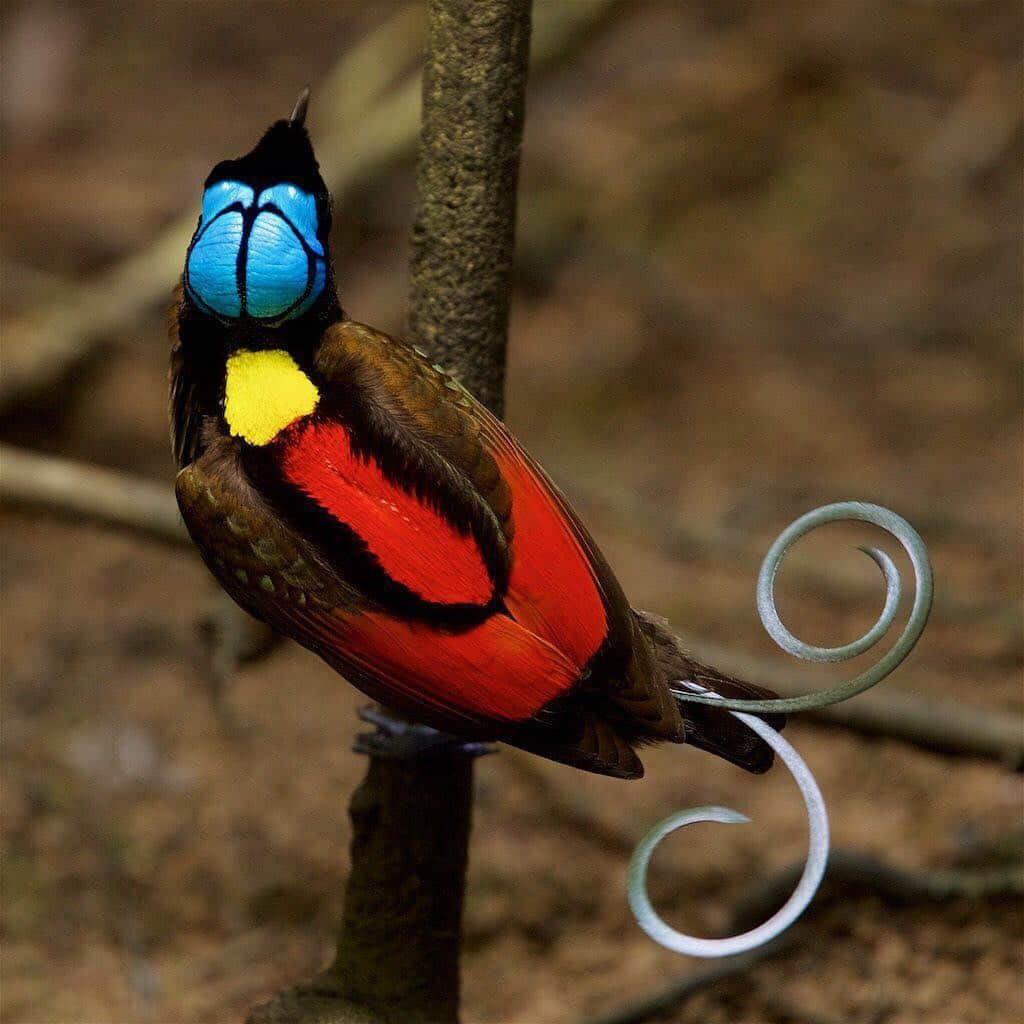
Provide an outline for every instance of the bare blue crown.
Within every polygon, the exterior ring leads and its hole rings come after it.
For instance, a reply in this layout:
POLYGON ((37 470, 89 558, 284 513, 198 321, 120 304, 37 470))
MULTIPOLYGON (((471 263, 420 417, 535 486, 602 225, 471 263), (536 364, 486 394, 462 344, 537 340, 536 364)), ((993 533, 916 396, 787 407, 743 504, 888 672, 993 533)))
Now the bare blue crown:
POLYGON ((185 270, 185 285, 189 295, 202 310, 227 320, 248 317, 277 323, 306 313, 323 290, 326 278, 326 264, 323 246, 317 237, 318 223, 315 196, 287 182, 262 190, 257 197, 250 186, 228 180, 215 183, 204 192, 200 221, 189 249, 185 270))

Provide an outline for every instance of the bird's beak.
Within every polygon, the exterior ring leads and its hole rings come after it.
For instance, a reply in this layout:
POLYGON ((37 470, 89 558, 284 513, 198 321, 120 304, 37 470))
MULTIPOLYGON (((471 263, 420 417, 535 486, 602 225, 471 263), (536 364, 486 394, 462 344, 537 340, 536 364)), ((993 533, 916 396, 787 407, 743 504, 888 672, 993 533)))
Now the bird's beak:
POLYGON ((306 116, 310 94, 310 88, 307 84, 300 92, 288 121, 290 126, 301 128, 303 127, 306 116))

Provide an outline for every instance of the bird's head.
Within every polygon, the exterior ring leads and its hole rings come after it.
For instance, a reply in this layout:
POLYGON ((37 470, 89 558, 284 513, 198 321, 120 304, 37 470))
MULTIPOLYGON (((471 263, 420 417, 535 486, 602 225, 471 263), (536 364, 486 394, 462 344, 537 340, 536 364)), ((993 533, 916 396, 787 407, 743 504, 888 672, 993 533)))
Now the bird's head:
POLYGON ((275 122, 247 155, 217 163, 205 181, 199 223, 189 246, 183 279, 188 297, 201 311, 229 324, 246 322, 272 326, 296 319, 311 310, 331 285, 328 239, 331 223, 330 199, 304 125, 309 89, 302 92, 289 119, 275 122))

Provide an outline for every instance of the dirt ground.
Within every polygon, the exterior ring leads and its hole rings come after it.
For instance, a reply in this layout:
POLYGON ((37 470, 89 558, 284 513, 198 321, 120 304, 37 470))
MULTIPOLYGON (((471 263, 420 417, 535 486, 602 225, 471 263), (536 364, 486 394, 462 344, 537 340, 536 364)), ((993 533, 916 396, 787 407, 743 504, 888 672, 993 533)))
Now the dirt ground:
MULTIPOLYGON (((511 330, 508 419, 586 517, 635 604, 665 614, 687 637, 786 664, 759 628, 752 595, 759 556, 789 520, 823 502, 854 498, 890 505, 921 528, 936 568, 937 606, 919 649, 885 687, 1021 715, 1021 197, 1020 10, 1012 3, 692 2, 628 4, 563 65, 533 80, 524 153, 520 266, 511 330)), ((239 671, 227 696, 240 728, 228 733, 212 710, 196 630, 214 590, 192 552, 42 515, 5 512, 3 527, 3 869, 2 1018, 5 1024, 228 1021, 328 959, 348 861, 347 801, 365 766, 350 750, 361 696, 293 644, 239 671)), ((5 316, 16 317, 139 247, 196 200, 213 162, 243 150, 385 12, 385 4, 21 3, 3 9, 5 316)), ((725 803, 753 817, 745 828, 699 827, 665 844, 651 873, 658 906, 676 925, 721 934, 741 893, 802 855, 805 835, 800 799, 782 771, 755 779, 687 748, 647 753, 647 779, 630 784, 590 777, 513 752, 481 760, 466 917, 465 1020, 533 1024, 589 1020, 701 966, 656 948, 632 921, 622 887, 628 847, 662 816, 683 806, 725 803)), ((858 889, 828 889, 808 915, 792 951, 691 998, 665 1020, 789 1024, 1013 1024, 1024 1019, 1021 901, 1010 897, 901 904, 858 889)), ((949 757, 797 719, 787 733, 817 774, 831 812, 835 845, 911 869, 993 864, 1021 843, 1021 777, 990 761, 949 757)), ((1 421, 3 441, 126 469, 170 485, 163 316, 156 310, 114 338, 104 356, 1 421)), ((336 210, 335 257, 343 302, 352 316, 392 331, 402 327, 412 167, 405 160, 354 191, 336 210)), ((852 547, 871 532, 838 526, 806 540, 800 555, 854 583, 847 590, 781 581, 780 611, 796 634, 826 644, 860 635, 878 612, 875 571, 852 547)), ((313 96, 312 134, 325 122, 313 96)))

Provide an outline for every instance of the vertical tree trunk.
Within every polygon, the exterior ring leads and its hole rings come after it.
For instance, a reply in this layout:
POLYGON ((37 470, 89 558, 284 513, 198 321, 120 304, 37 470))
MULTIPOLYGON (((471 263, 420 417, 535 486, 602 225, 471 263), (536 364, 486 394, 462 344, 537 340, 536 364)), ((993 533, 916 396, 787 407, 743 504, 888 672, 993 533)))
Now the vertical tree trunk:
MULTIPOLYGON (((412 263, 410 338, 461 379, 494 413, 502 414, 506 343, 519 162, 530 35, 530 0, 430 0, 412 263)), ((472 800, 472 760, 461 754, 404 762, 374 759, 352 800, 352 864, 335 962, 311 984, 284 992, 249 1017, 250 1024, 381 1024, 447 1024, 458 1020, 461 923, 472 800)))
POLYGON ((529 47, 530 0, 430 0, 429 44, 424 76, 424 105, 417 187, 417 215, 414 227, 410 313, 410 334, 441 363, 458 374, 469 389, 497 415, 502 415, 506 344, 518 177, 529 47))

